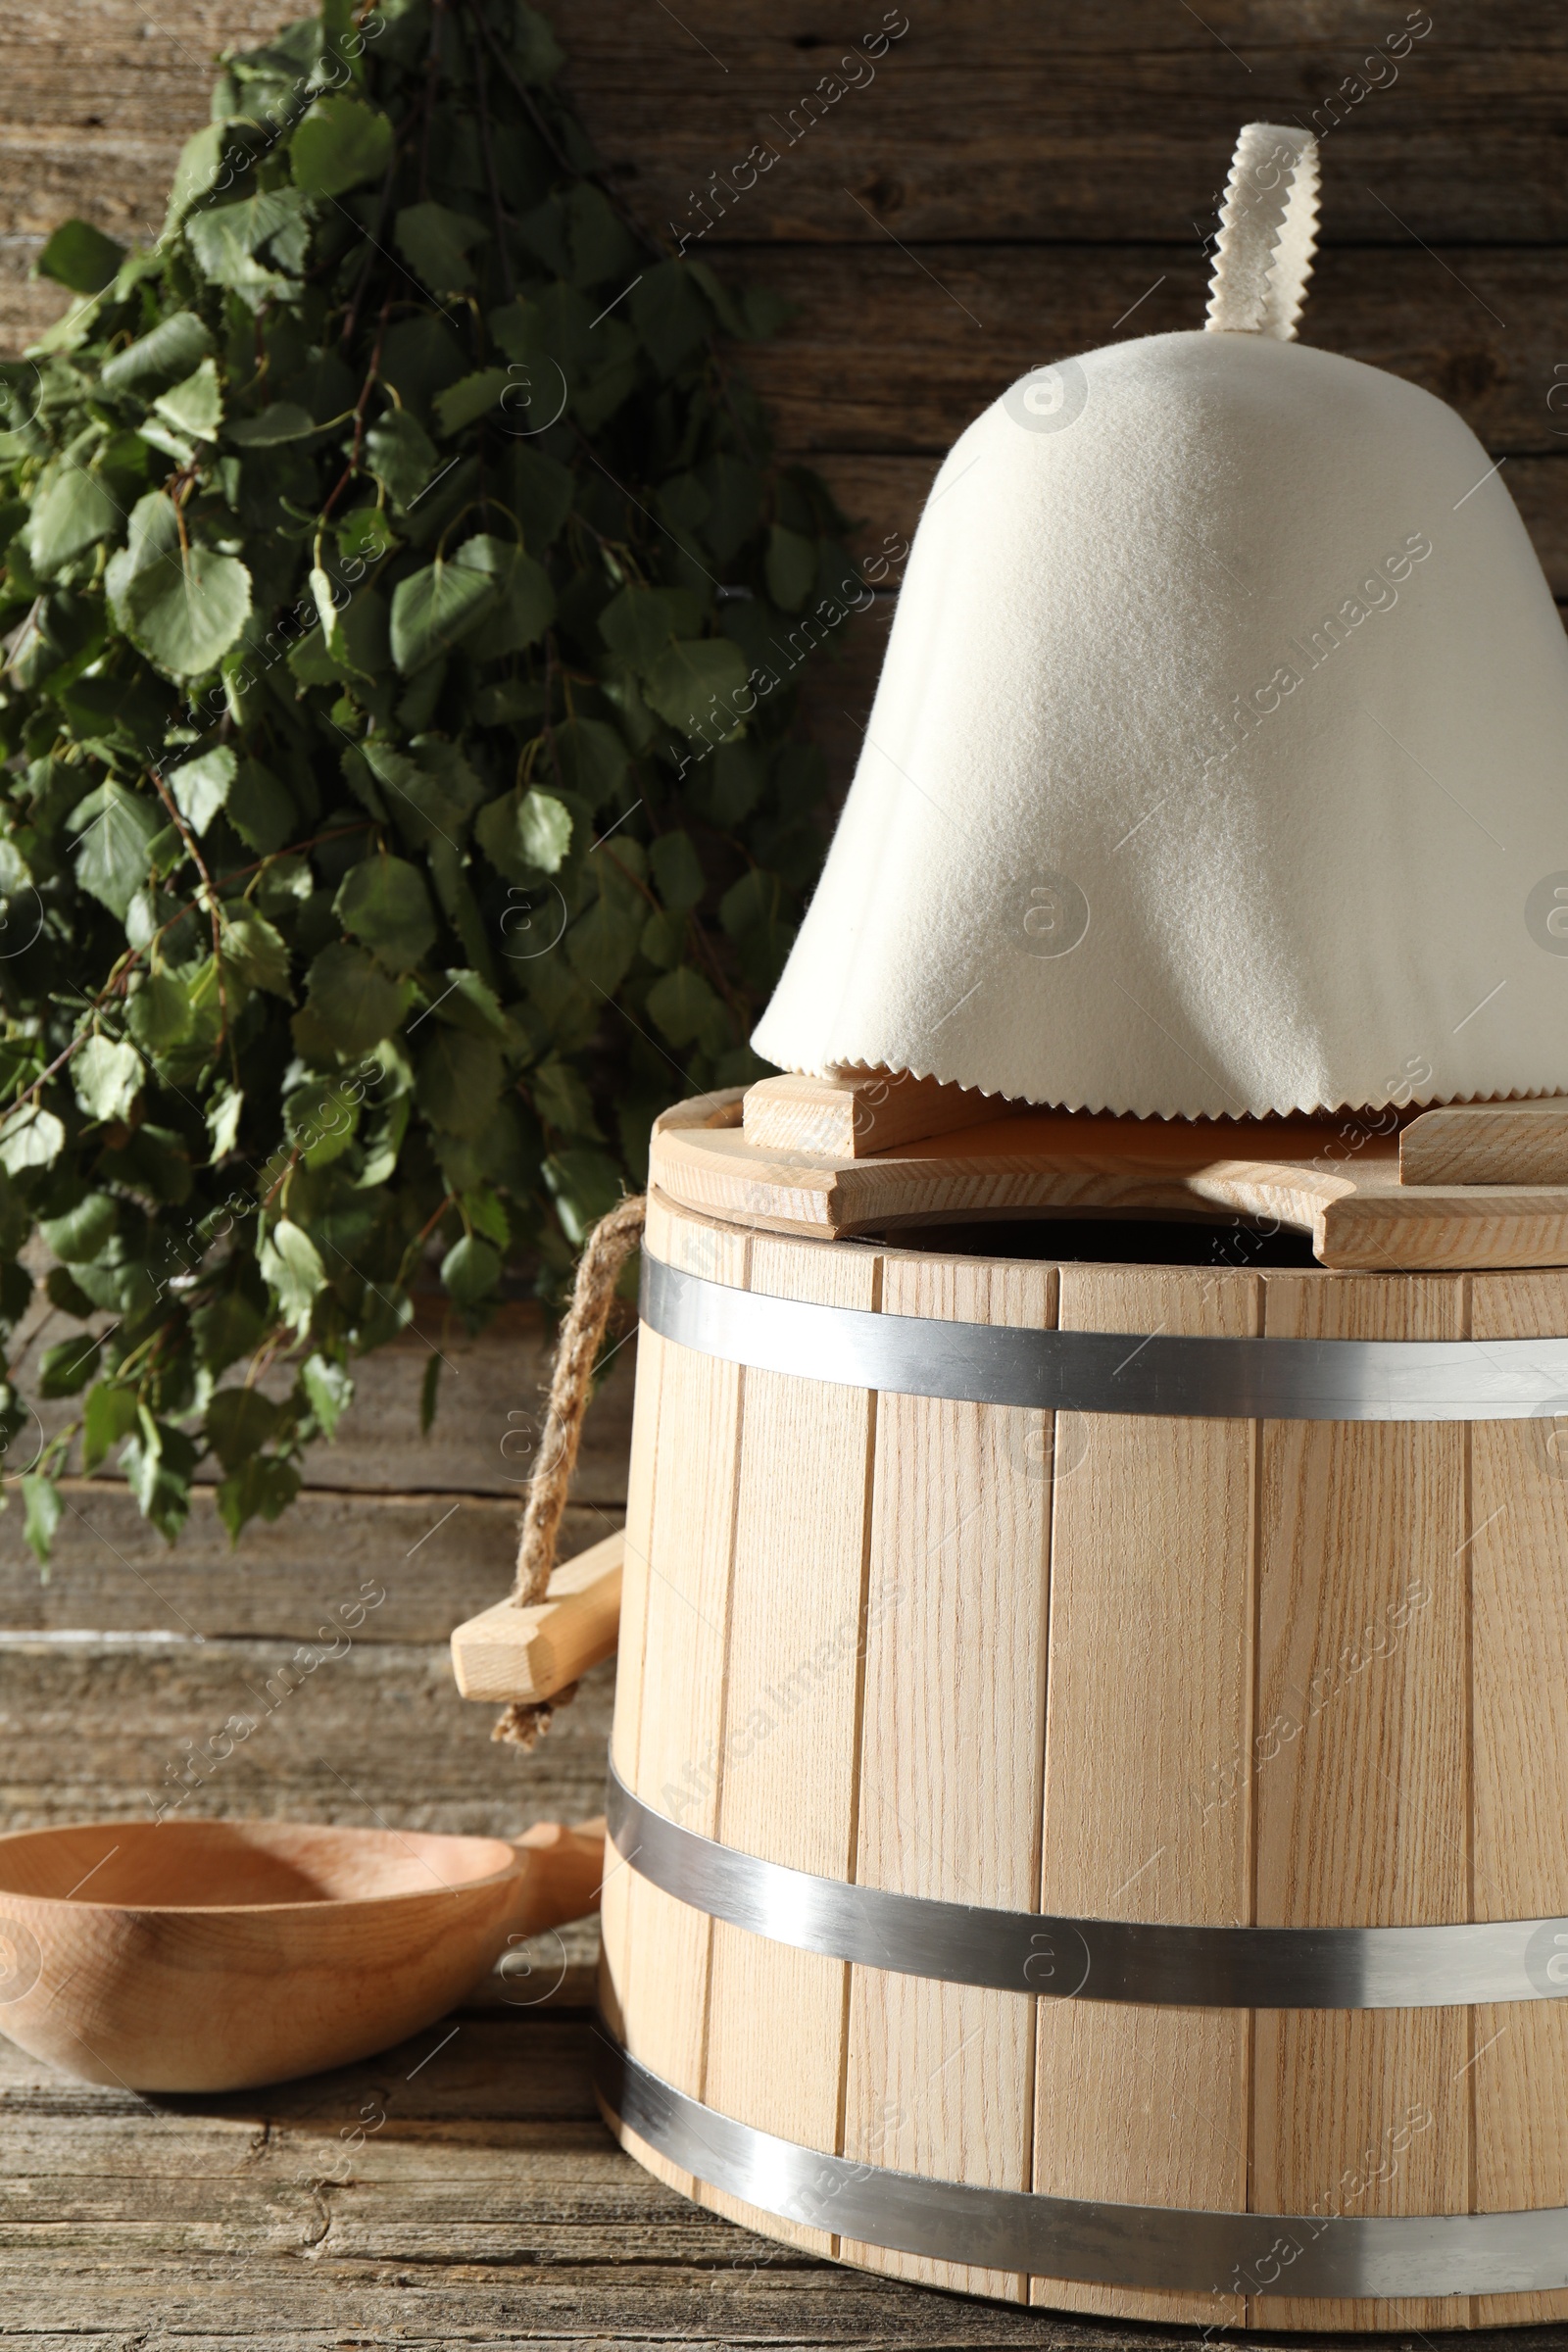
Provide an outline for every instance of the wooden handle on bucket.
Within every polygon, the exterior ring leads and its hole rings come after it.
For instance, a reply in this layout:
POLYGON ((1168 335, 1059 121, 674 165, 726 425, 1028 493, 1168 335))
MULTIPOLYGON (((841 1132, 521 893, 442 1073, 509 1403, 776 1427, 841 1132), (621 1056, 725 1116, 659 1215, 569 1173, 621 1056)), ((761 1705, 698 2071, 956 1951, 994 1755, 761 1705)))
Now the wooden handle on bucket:
POLYGON ((524 1607, 506 1599, 457 1627, 451 1638, 454 1672, 461 1695, 470 1700, 535 1703, 552 1697, 616 1649, 624 1539, 619 1531, 553 1571, 545 1601, 524 1607))

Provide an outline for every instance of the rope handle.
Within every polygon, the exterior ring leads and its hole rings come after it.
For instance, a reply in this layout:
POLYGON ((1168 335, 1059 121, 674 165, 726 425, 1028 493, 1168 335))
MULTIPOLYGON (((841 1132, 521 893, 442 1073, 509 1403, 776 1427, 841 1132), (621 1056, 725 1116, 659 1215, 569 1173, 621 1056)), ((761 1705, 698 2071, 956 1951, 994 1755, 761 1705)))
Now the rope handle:
POLYGON ((1295 339, 1316 244, 1319 173, 1316 140, 1300 127, 1256 122, 1246 125, 1239 136, 1223 201, 1205 323, 1207 330, 1260 333, 1281 340, 1295 339))
MULTIPOLYGON (((556 1546, 577 1458, 593 1374, 622 1267, 640 1242, 646 1219, 646 1197, 626 1197, 591 1229, 578 1261, 571 1300, 559 1335, 537 1469, 530 1485, 521 1526, 512 1602, 521 1608, 544 1600, 556 1560, 556 1546)), ((492 1738, 529 1749, 549 1727, 556 1707, 567 1703, 576 1691, 575 1683, 543 1703, 511 1703, 498 1719, 492 1738)))

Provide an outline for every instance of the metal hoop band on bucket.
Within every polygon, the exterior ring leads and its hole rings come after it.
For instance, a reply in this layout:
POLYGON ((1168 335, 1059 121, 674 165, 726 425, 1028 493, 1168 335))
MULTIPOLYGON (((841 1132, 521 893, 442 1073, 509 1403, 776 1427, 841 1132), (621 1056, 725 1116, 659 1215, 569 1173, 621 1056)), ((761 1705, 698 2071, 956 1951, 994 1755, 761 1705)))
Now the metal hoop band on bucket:
POLYGON ((611 1764, 607 1803, 608 1838, 630 1869, 690 1908, 778 1942, 859 1965, 935 1980, 1045 1997, 1190 2008, 1340 2009, 1423 2008, 1560 1998, 1568 1994, 1568 1918, 1383 1928, 1258 1928, 1153 1924, 1011 1912, 911 1896, 807 1874, 728 1847, 681 1826, 635 1797, 611 1764))
MULTIPOLYGON (((595 2035, 594 2074, 602 2104, 623 2129, 697 2180, 777 2218, 834 2231, 843 2239, 945 2261, 1054 2279, 1237 2295, 1365 2298, 1541 2291, 1568 2286, 1568 2208, 1374 2218, 1338 2211, 1283 2216, 1071 2199, 926 2178, 810 2149, 737 2121, 684 2093, 643 2066, 605 2033, 595 2035)), ((1431 2126, 1406 2118, 1410 2138, 1431 2126)))
POLYGON ((749 1367, 874 1391, 1045 1410, 1200 1418, 1362 1421, 1489 1421, 1560 1414, 1568 1394, 1568 1338, 1495 1341, 1383 1341, 1197 1337, 1011 1328, 877 1312, 772 1298, 676 1269, 644 1250, 641 1319, 672 1344, 749 1367))

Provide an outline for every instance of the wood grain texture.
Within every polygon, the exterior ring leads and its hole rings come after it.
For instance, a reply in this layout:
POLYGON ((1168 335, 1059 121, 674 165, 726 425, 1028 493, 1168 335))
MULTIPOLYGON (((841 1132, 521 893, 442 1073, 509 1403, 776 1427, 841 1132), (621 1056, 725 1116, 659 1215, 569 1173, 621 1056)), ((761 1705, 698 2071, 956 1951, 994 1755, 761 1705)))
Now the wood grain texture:
MULTIPOLYGON (((617 2150, 597 2117, 590 2086, 591 2021, 558 2008, 465 2010, 361 2065, 264 2091, 167 2101, 68 2083, 0 2039, 0 2273, 9 2343, 35 2352, 80 2343, 193 2347, 195 2352, 328 2352, 331 2345, 395 2343, 411 2352, 449 2352, 456 2332, 476 2345, 559 2352, 636 2345, 689 2352, 752 2345, 795 2352, 1040 2348, 1044 2352, 1192 2352, 1193 2334, 963 2300, 830 2265, 734 2227, 670 2192, 617 2150)), ((1564 2352, 1568 2328, 1496 2333, 1488 2352, 1564 2352)))
MULTIPOLYGON (((717 1836, 730 1847, 836 1880, 853 1877, 856 1855, 858 1709, 867 1616, 896 1606, 897 1596, 866 1591, 876 1400, 866 1392, 754 1370, 747 1375, 745 1442, 741 1459, 717 1836)), ((714 1923, 705 2080, 707 2102, 729 2115, 830 2154, 841 2152, 843 2045, 849 1970, 844 1964, 714 1923)), ((876 1252, 824 1250, 808 1244, 760 1238, 752 1244, 751 1290, 872 1311, 879 1302, 881 1264, 876 1252)), ((836 2249, 832 2233, 763 2218, 734 2198, 703 2192, 714 2209, 824 2255, 836 2249)))
MULTIPOLYGON (((798 307, 795 321, 781 336, 748 354, 748 372, 775 416, 781 440, 793 452, 945 453, 974 415, 1034 364, 1137 336, 1198 329, 1203 322, 1209 269, 1199 247, 1147 242, 1091 247, 946 242, 924 245, 916 260, 886 238, 864 244, 783 248, 767 256, 767 281, 798 307)), ((1551 386, 1560 268, 1554 249, 1504 246, 1421 249, 1396 236, 1388 246, 1321 249, 1301 322, 1301 342, 1374 365, 1428 389, 1456 408, 1494 456, 1551 453, 1556 416, 1544 404, 1551 386)), ((1216 151, 1227 169, 1234 130, 1216 151)), ((1233 120, 1249 120, 1245 96, 1233 120)))
POLYGON ((534 1702, 555 1695, 576 1682, 583 1672, 612 1654, 617 1646, 624 1537, 616 1532, 551 1574, 544 1601, 523 1608, 508 1597, 454 1629, 451 1640, 454 1674, 462 1696, 469 1700, 534 1702))
MULTIPOLYGON (((1477 1425, 1472 1433, 1472 1539, 1467 1556, 1472 1599, 1474 1918, 1568 1917, 1568 1400, 1554 1399, 1562 1415, 1477 1425)), ((1568 2205, 1568 2003, 1554 2001, 1475 2008, 1469 2077, 1475 2155, 1474 2208, 1485 2212, 1526 2205, 1568 2205)), ((1471 1332, 1477 1340, 1542 1337, 1568 1333, 1568 1275, 1478 1276, 1471 1285, 1471 1332)), ((1476 2297, 1475 2325, 1485 2327, 1568 2317, 1568 2294, 1476 2297)))
POLYGON ((224 1815, 424 1829, 466 1835, 515 1835, 540 1817, 576 1820, 601 1810, 614 1666, 597 1667, 531 1755, 493 1744, 486 1711, 465 1706, 453 1687, 448 1643, 367 1642, 358 1632, 347 1654, 325 1658, 326 1643, 83 1634, 0 1636, 0 1818, 8 1830, 109 1817, 145 1820, 186 1790, 177 1817, 224 1815), (225 1758, 217 1752, 231 1717, 251 1724, 225 1758))
MULTIPOLYGON (((1325 248, 1313 282, 1305 338, 1406 374, 1451 401, 1517 471, 1510 478, 1561 593, 1568 518, 1560 418, 1545 405, 1562 329, 1558 247, 1568 238, 1568 203, 1554 166, 1568 73, 1560 27, 1541 0, 1463 0, 1397 64, 1366 62, 1398 24, 1367 0, 1340 0, 1306 20, 1284 0, 1230 0, 1200 23, 1145 0, 1118 0, 1089 26, 1007 0, 912 21, 864 85, 834 100, 808 134, 805 101, 864 25, 828 37, 801 0, 783 11, 707 7, 688 23, 619 0, 572 18, 568 78, 618 185, 653 226, 675 237, 700 225, 697 191, 710 189, 710 227, 691 249, 728 272, 773 283, 799 306, 793 332, 747 359, 780 421, 786 452, 829 460, 853 513, 876 507, 875 469, 896 454, 938 456, 974 413, 1027 365, 1113 337, 1200 323, 1207 236, 1239 122, 1252 115, 1314 122, 1323 136, 1325 248), (749 193, 733 193, 732 168, 760 140, 777 154, 749 193)), ((90 0, 68 27, 38 7, 12 12, 0 120, 0 339, 18 349, 68 298, 24 274, 57 219, 77 211, 122 238, 156 228, 178 142, 205 120, 215 47, 260 38, 276 17, 251 0, 171 0, 153 24, 130 0, 90 0)), ((855 748, 831 685, 812 679, 841 782, 855 748)))
POLYGON ((1518 1102, 1447 1105, 1425 1111, 1401 1132, 1399 1146, 1400 1182, 1411 1185, 1557 1185, 1568 1181, 1568 1101, 1555 1099, 1518 1102))
POLYGON ((1306 14, 1274 0, 1228 0, 1195 20, 1143 0, 1064 19, 1012 0, 906 18, 910 28, 878 64, 875 82, 849 91, 803 136, 804 100, 858 37, 900 18, 869 9, 829 31, 804 2, 764 13, 708 0, 673 24, 621 0, 573 27, 573 79, 600 144, 652 214, 687 220, 689 196, 763 141, 779 158, 735 198, 707 241, 836 243, 876 238, 878 221, 912 244, 964 235, 1001 241, 1138 237, 1162 214, 1171 242, 1184 241, 1216 204, 1216 152, 1227 160, 1241 109, 1263 120, 1341 124, 1324 139, 1335 186, 1330 234, 1383 243, 1395 233, 1376 189, 1427 239, 1562 239, 1568 215, 1557 192, 1544 185, 1567 76, 1560 29, 1542 5, 1463 6, 1410 47, 1394 84, 1354 105, 1343 95, 1343 81, 1406 20, 1361 0, 1332 0, 1306 14), (863 201, 874 218, 858 217, 845 191, 863 201))
POLYGON ((1568 1262, 1568 1187, 1498 1184, 1416 1186, 1400 1182, 1393 1113, 1357 1121, 1335 1117, 1247 1121, 1179 1121, 1054 1111, 1000 1102, 992 1120, 894 1147, 866 1159, 756 1145, 734 1119, 741 1090, 729 1090, 701 1110, 687 1103, 656 1119, 651 1150, 653 1181, 690 1206, 760 1228, 835 1238, 969 1214, 999 1215, 1099 1209, 1244 1216, 1308 1234, 1319 1262, 1336 1269, 1526 1267, 1568 1262))
POLYGON ((904 1144, 863 1159, 754 1145, 737 1119, 741 1089, 676 1106, 655 1120, 651 1152, 652 1180, 673 1200, 739 1223, 832 1238, 964 1212, 1100 1208, 1260 1213, 1312 1232, 1338 1198, 1381 1175, 1390 1193, 1398 1190, 1392 1134, 1369 1144, 1353 1166, 1346 1162, 1336 1120, 1250 1121, 1239 1137, 1237 1122, 1181 1121, 1051 1111, 990 1098, 993 1116, 980 1124, 904 1144))
MULTIPOLYGON (((253 1520, 232 1548, 209 1488, 196 1490, 187 1526, 173 1548, 142 1516, 130 1491, 120 1482, 66 1480, 61 1490, 65 1507, 47 1583, 21 1539, 19 1512, 0 1518, 0 1625, 13 1632, 91 1628, 105 1632, 166 1630, 210 1636, 315 1639, 322 1620, 322 1602, 371 1577, 382 1581, 388 1597, 362 1630, 368 1641, 433 1642, 509 1591, 517 1542, 517 1508, 511 1500, 491 1496, 305 1490, 279 1522, 253 1520)), ((559 1556, 566 1561, 614 1530, 618 1508, 570 1505, 561 1530, 559 1556)))
MULTIPOLYGON (((1047 1718, 1042 1910, 1058 1914, 1220 1925, 1250 1923, 1250 1790, 1213 1785, 1213 1767, 1248 1745, 1251 1735, 1255 1424, 1064 1414, 1057 1417, 1047 1718)), ((1244 2212, 1248 2208, 1250 2018, 1238 2010, 1188 2011, 1039 2000, 1033 2186, 1043 2193, 1244 2212)), ((1249 1338, 1261 1320, 1258 1282, 1248 1274, 1062 1267, 1059 1327, 1249 1338)), ((1123 2318, 1233 2326, 1245 2321, 1245 2298, 1128 2290, 1035 2279, 1034 2301, 1123 2318)))
MULTIPOLYGON (((635 1786, 638 1764, 648 1611, 649 1560, 659 1458, 660 1414, 665 1343, 653 1331, 643 1330, 639 1335, 633 1440, 628 1476, 627 1521, 623 1544, 621 1605, 611 1747, 616 1769, 627 1786, 635 1786)), ((629 1942, 632 1874, 624 1863, 611 1855, 601 1897, 603 1948, 599 1976, 599 1999, 612 2031, 624 2043, 626 2033, 623 1999, 631 1963, 629 1942)), ((662 1210, 651 1200, 649 1212, 656 1230, 662 1231, 662 1210)))
POLYGON ((747 1144, 760 1152, 799 1152, 858 1160, 909 1141, 995 1119, 996 1098, 902 1072, 872 1070, 820 1078, 789 1074, 756 1082, 745 1091, 742 1127, 747 1144))
MULTIPOLYGON (((1258 1925, 1415 1925, 1468 1918, 1467 1431, 1463 1425, 1276 1422, 1263 1425, 1258 1593, 1256 1736, 1242 1768, 1252 1781, 1258 1925)), ((1471 2155, 1467 2013, 1455 2009, 1377 2012, 1258 2011, 1255 2018, 1252 2203, 1257 2211, 1306 2215, 1464 2212, 1469 2206, 1471 2155)), ((1267 1336, 1447 1340, 1466 1336, 1463 1281, 1416 1276, 1348 1279, 1271 1274, 1263 1278, 1267 1336)), ((1467 2297, 1370 2302, 1254 2295, 1253 2320, 1268 2327, 1420 2328, 1469 2325, 1467 2297)))
MULTIPOLYGON (((886 1395, 878 1406, 870 1556, 870 1588, 898 1598, 866 1635, 857 1881, 916 1896, 1031 1909, 1039 1880, 1050 1494, 1023 1451, 1009 1453, 1007 1409, 886 1395)), ((1033 1999, 858 1968, 851 1970, 844 2153, 859 2161, 1015 2190, 1030 2185, 1033 2128, 1033 1999)), ((1050 1329, 1057 1306, 1054 1268, 888 1254, 883 1271, 883 1311, 1050 1329)), ((910 2257, 845 2240, 844 2258, 904 2277, 1021 2301, 1027 2286, 1022 2278, 910 2257)))
MULTIPOLYGON (((664 1348, 660 1381, 659 1460, 653 1494, 646 1576, 643 1686, 634 1792, 701 1835, 714 1836, 725 1723, 724 1661, 733 1564, 746 1375, 741 1367, 684 1349, 664 1348)), ((632 1962, 618 1997, 630 2047, 656 2072, 692 2095, 702 2096, 711 1922, 630 1872, 625 1938, 632 1962)), ((751 1237, 696 1219, 676 1218, 652 1199, 646 1246, 669 1263, 746 1288, 751 1237)), ((690 2193, 690 2178, 647 2152, 654 2170, 690 2193)))

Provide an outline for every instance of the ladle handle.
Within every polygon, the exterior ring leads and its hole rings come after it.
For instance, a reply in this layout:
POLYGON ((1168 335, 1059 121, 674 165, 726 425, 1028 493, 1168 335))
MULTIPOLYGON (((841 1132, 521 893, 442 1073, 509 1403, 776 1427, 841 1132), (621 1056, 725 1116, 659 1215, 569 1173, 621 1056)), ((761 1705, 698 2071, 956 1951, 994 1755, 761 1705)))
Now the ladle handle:
POLYGON ((575 1826, 542 1821, 514 1842, 516 1853, 528 1865, 519 1880, 513 1932, 527 1936, 582 1917, 597 1909, 605 1866, 606 1821, 602 1816, 575 1826))

